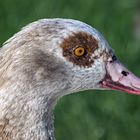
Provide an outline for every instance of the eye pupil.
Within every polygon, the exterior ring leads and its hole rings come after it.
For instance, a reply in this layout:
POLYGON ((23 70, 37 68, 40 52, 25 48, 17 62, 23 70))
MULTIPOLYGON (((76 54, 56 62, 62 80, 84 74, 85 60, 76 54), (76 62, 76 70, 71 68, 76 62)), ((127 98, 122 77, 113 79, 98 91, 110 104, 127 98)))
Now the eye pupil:
POLYGON ((83 47, 79 47, 74 50, 74 54, 77 56, 83 56, 85 52, 85 48, 83 47))

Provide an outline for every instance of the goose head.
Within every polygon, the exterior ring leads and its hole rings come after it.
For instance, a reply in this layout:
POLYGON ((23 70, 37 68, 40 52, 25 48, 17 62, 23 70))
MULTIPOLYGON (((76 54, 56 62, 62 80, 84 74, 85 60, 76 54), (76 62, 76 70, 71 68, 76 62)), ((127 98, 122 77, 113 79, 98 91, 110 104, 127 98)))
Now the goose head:
MULTIPOLYGON (((131 72, 119 61, 114 52, 114 51, 100 32, 88 25, 82 22, 74 20, 68 19, 44 19, 30 24, 17 34, 11 39, 7 41, 8 46, 14 44, 20 52, 24 53, 24 59, 29 59, 28 66, 29 68, 29 61, 34 67, 25 70, 28 72, 32 68, 34 72, 27 73, 26 83, 29 79, 30 75, 32 75, 32 79, 30 79, 30 83, 32 83, 34 78, 35 82, 46 83, 46 87, 44 83, 44 88, 47 89, 47 92, 53 92, 52 96, 56 91, 58 98, 64 95, 82 90, 93 89, 110 90, 118 90, 134 94, 140 94, 140 79, 138 78, 131 72), (20 43, 24 47, 21 51, 20 43), (36 64, 36 69, 33 69, 35 66, 36 64)), ((23 55, 19 54, 18 57, 21 58, 21 63, 27 64, 23 60, 23 55)), ((21 67, 20 69, 25 69, 21 67)), ((23 73, 20 74, 23 75, 23 73)))
POLYGON ((2 124, 3 128, 0 132, 0 138, 8 140, 29 139, 35 139, 33 140, 41 139, 54 140, 53 130, 52 111, 57 100, 61 97, 67 94, 74 93, 78 91, 91 89, 112 90, 118 90, 134 94, 140 94, 140 79, 138 78, 125 67, 118 59, 115 55, 113 50, 102 35, 97 30, 82 22, 70 19, 43 19, 29 24, 7 41, 4 44, 0 51, 0 113, 0 124, 2 124))
MULTIPOLYGON (((78 31, 73 30, 69 36, 64 38, 60 45, 59 44, 60 53, 64 63, 68 69, 71 78, 67 80, 71 79, 72 83, 72 89, 79 90, 92 89, 100 89, 107 90, 109 89, 122 91, 133 94, 140 94, 140 79, 138 78, 131 72, 122 64, 121 63, 116 56, 113 50, 109 45, 101 34, 96 30, 88 26, 85 27, 85 28, 79 25, 80 30, 78 31)), ((72 90, 69 92, 71 93, 72 90)))

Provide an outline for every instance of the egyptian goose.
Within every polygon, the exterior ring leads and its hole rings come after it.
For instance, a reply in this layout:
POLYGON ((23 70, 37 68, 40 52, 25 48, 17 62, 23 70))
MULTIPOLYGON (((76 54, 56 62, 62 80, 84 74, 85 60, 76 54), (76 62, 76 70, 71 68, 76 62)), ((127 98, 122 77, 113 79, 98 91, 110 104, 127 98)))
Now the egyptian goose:
POLYGON ((74 93, 78 91, 90 89, 109 89, 118 90, 139 95, 140 93, 140 79, 138 78, 122 65, 105 39, 97 30, 82 22, 70 19, 43 19, 29 24, 7 41, 4 44, 0 51, 0 140, 54 140, 53 114, 53 110, 58 100, 63 96, 67 94, 74 93))

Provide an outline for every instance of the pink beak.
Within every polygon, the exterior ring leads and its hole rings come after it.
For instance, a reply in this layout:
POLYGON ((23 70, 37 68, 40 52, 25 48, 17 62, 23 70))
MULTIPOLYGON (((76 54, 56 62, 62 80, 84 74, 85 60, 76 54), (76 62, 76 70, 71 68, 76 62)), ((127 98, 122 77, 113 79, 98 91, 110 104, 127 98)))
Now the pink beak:
POLYGON ((137 77, 131 72, 126 68, 117 60, 116 60, 112 62, 108 62, 106 66, 107 75, 106 75, 104 79, 101 83, 102 87, 106 89, 110 89, 117 90, 133 94, 140 95, 140 78, 137 77))

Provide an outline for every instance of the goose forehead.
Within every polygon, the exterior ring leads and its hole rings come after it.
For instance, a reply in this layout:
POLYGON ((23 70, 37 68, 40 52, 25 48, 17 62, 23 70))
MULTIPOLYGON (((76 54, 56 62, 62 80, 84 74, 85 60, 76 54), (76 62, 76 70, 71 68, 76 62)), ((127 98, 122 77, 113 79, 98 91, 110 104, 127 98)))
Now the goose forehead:
POLYGON ((59 28, 59 26, 63 25, 65 30, 62 30, 62 31, 64 38, 68 37, 69 36, 73 33, 84 32, 88 34, 93 36, 98 42, 99 46, 103 47, 107 46, 105 47, 109 47, 109 46, 106 41, 102 34, 97 30, 91 26, 83 22, 75 20, 69 19, 59 19, 57 20, 58 19, 54 20, 58 23, 58 26, 55 26, 55 28, 59 28))
POLYGON ((91 35, 97 40, 99 47, 103 48, 107 47, 106 48, 110 50, 111 49, 109 45, 101 33, 97 30, 91 26, 83 22, 75 20, 69 19, 62 19, 59 21, 61 21, 66 29, 65 33, 66 31, 66 33, 64 37, 66 37, 70 36, 73 32, 76 33, 80 32, 84 32, 90 35, 91 35))

